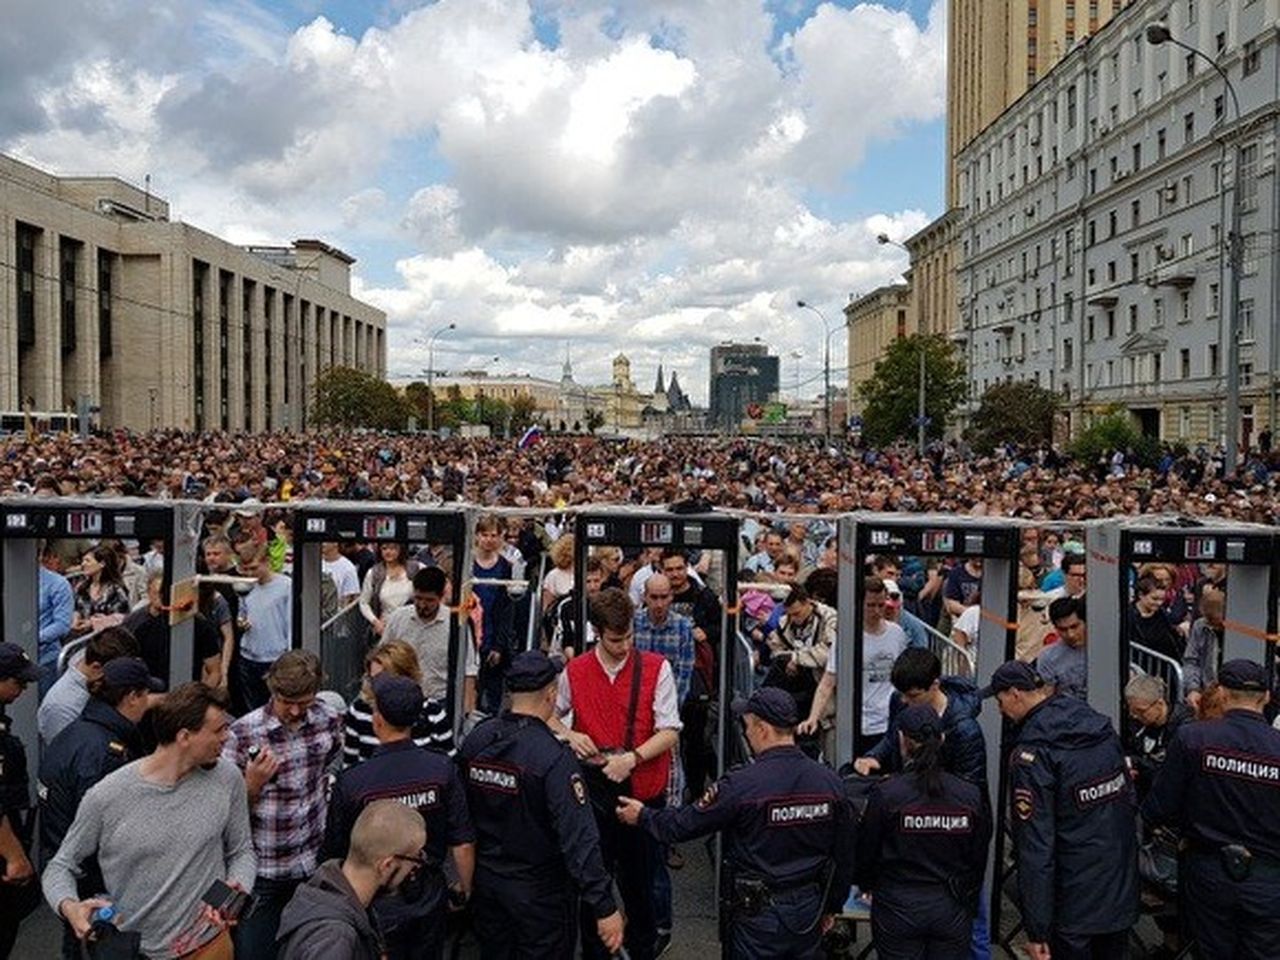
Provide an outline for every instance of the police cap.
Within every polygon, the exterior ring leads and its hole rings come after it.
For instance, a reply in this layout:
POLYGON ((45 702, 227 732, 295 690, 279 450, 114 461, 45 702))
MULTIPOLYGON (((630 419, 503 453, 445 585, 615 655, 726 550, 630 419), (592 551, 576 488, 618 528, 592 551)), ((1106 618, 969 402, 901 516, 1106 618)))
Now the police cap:
POLYGON ((0 680, 7 679, 16 679, 26 682, 34 682, 40 677, 39 669, 30 659, 26 652, 19 645, 9 642, 0 642, 0 680))
POLYGON ((1263 667, 1257 663, 1246 659, 1235 659, 1223 664, 1218 673, 1219 684, 1224 688, 1237 691, 1264 692, 1268 690, 1267 674, 1263 667))
POLYGON ((1017 660, 1004 663, 994 671, 990 684, 978 693, 983 700, 999 693, 1012 689, 1030 691, 1043 687, 1044 681, 1029 664, 1017 660))
POLYGON ((938 736, 942 733, 941 719, 935 710, 927 704, 917 704, 907 707, 897 715, 897 729, 911 739, 918 742, 938 736))
POLYGON ((162 692, 165 688, 164 682, 150 674, 148 666, 142 659, 134 657, 116 657, 103 665, 103 681, 106 686, 126 690, 146 689, 151 692, 162 692))
POLYGON ((563 666, 561 660, 549 658, 544 652, 531 650, 520 653, 514 657, 505 677, 506 688, 513 693, 538 691, 544 688, 556 679, 563 666))
POLYGON ((371 679, 371 683, 376 709, 389 725, 399 728, 410 728, 416 723, 421 714, 423 703, 423 694, 418 682, 411 678, 383 673, 371 679))
POLYGON ((735 715, 739 717, 749 713, 778 728, 794 727, 798 722, 797 707, 794 699, 790 693, 777 687, 761 687, 754 691, 748 699, 739 698, 735 700, 732 707, 735 715))

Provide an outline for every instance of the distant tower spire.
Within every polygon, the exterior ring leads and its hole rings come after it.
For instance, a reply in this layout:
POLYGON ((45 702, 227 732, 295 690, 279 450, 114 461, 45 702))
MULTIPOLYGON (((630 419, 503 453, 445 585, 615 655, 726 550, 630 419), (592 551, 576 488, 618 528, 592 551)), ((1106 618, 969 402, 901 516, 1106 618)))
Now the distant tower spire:
POLYGON ((654 395, 667 393, 664 384, 664 375, 662 363, 660 361, 657 371, 657 375, 654 390, 654 395))

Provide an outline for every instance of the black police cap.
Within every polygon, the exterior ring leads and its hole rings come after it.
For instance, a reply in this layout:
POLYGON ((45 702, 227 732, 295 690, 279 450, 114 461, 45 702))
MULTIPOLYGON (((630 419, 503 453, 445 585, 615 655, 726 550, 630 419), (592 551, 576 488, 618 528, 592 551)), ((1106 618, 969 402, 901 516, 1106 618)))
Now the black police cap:
POLYGON ((31 660, 23 648, 14 643, 6 642, 0 642, 0 679, 16 679, 26 682, 34 682, 40 677, 39 669, 31 660))
POLYGON ((555 680, 564 666, 560 660, 551 658, 541 651, 525 651, 514 657, 505 677, 506 690, 514 693, 539 691, 555 680))
POLYGON ((1223 664, 1218 673, 1218 682, 1224 688, 1237 691, 1264 692, 1268 690, 1268 680, 1266 671, 1260 664, 1246 659, 1235 659, 1223 664))
POLYGON ((990 684, 978 691, 980 698, 985 699, 1007 690, 1013 689, 1029 691, 1043 687, 1044 681, 1030 665, 1017 660, 1004 663, 994 671, 990 684))
POLYGON ((798 714, 795 700, 789 692, 776 687, 761 687, 752 693, 749 698, 739 698, 735 700, 732 707, 736 716, 740 717, 749 713, 754 715, 765 722, 779 728, 794 727, 798 722, 798 714))
POLYGON ((403 729, 412 727, 418 720, 421 714, 423 703, 423 694, 418 682, 409 677, 400 676, 382 673, 372 679, 371 686, 377 711, 390 726, 403 729))

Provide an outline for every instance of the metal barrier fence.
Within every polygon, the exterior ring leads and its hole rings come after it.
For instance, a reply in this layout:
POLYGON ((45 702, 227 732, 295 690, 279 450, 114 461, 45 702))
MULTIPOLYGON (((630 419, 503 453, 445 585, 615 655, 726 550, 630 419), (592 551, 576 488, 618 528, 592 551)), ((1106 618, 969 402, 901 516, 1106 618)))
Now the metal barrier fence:
POLYGON ((1165 683, 1167 702, 1174 705, 1182 700, 1183 680, 1183 667, 1177 660, 1137 643, 1130 643, 1130 665, 1132 671, 1157 677, 1165 683))
POLYGON ((320 654, 322 668, 327 679, 326 689, 337 691, 349 702, 358 690, 364 674, 364 659, 372 638, 371 630, 360 609, 358 601, 352 601, 321 625, 320 654))
POLYGON ((938 658, 941 663, 943 675, 974 678, 976 670, 976 649, 962 647, 941 632, 927 624, 923 624, 928 636, 928 647, 938 658))

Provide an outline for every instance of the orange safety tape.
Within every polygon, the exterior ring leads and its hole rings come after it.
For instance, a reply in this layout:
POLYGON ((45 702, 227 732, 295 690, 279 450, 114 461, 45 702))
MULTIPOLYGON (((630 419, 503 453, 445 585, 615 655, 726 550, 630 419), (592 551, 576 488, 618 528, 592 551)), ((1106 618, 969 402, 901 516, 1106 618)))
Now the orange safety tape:
POLYGON ((1099 552, 1095 550, 1089 550, 1089 556, 1094 559, 1100 562, 1115 565, 1119 562, 1117 557, 1099 552))
POLYGON ((984 607, 980 607, 980 617, 1001 626, 1004 630, 1018 630, 1018 624, 1005 620, 1004 617, 984 607))
POLYGON ((1264 642, 1273 643, 1280 642, 1280 634, 1273 634, 1244 623, 1224 618, 1223 624, 1226 629, 1264 642))
POLYGON ((736 603, 732 605, 725 605, 725 613, 729 615, 737 615, 741 609, 740 603, 736 603))

